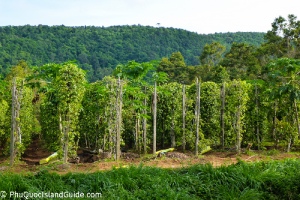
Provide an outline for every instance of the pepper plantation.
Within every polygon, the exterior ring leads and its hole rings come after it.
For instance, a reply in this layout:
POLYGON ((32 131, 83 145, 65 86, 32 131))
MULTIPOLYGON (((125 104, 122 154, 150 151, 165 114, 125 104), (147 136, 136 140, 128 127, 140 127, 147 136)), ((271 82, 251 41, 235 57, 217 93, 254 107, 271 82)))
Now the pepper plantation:
POLYGON ((157 150, 173 147, 178 151, 192 151, 196 156, 209 147, 216 150, 234 149, 238 153, 244 148, 250 145, 252 149, 264 150, 266 143, 281 146, 283 150, 288 152, 298 147, 299 125, 298 113, 299 107, 299 82, 298 73, 300 69, 300 60, 283 58, 269 63, 268 83, 261 80, 242 81, 238 80, 230 80, 221 73, 219 83, 211 82, 203 82, 198 78, 190 85, 180 84, 168 79, 166 73, 154 71, 156 62, 138 63, 131 61, 124 65, 118 65, 112 76, 107 76, 103 80, 92 83, 88 83, 85 78, 86 72, 70 61, 62 64, 48 64, 41 67, 28 67, 25 61, 20 61, 0 84, 0 144, 5 155, 11 155, 11 164, 22 155, 34 137, 39 137, 49 151, 58 152, 59 156, 65 162, 76 157, 77 148, 86 148, 99 152, 109 152, 116 161, 120 159, 121 149, 133 151, 142 154, 156 154, 157 150), (154 70, 147 82, 143 78, 154 70))

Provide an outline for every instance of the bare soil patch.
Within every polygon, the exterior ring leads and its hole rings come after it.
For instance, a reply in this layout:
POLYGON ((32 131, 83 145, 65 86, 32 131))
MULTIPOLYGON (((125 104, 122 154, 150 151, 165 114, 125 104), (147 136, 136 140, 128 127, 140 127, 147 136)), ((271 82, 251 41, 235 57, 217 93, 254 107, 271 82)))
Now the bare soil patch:
POLYGON ((21 161, 23 161, 27 163, 29 165, 35 165, 39 164, 39 161, 45 158, 46 158, 52 154, 42 147, 41 140, 37 139, 35 140, 32 141, 32 142, 25 151, 21 158, 21 161))
POLYGON ((51 172, 55 172, 61 174, 72 172, 89 173, 99 171, 110 170, 116 167, 129 166, 133 165, 138 167, 141 163, 145 166, 149 166, 165 168, 175 168, 186 167, 195 164, 204 164, 209 163, 216 167, 223 165, 229 165, 237 163, 239 159, 248 162, 278 160, 289 158, 300 158, 300 153, 290 154, 282 152, 275 152, 277 153, 258 151, 251 151, 251 153, 243 153, 239 155, 234 152, 224 152, 210 151, 197 157, 192 154, 194 153, 189 151, 184 153, 178 151, 170 152, 157 156, 140 154, 132 152, 122 153, 121 160, 117 162, 112 160, 110 153, 102 153, 94 155, 83 156, 85 154, 82 150, 77 153, 82 156, 81 160, 87 162, 62 164, 64 163, 58 161, 42 165, 39 165, 39 160, 43 159, 52 154, 43 148, 40 140, 34 140, 25 152, 21 159, 21 162, 17 162, 13 167, 6 166, 10 159, 2 155, 0 158, 2 164, 0 164, 0 173, 7 171, 18 173, 35 172, 45 169, 51 172))

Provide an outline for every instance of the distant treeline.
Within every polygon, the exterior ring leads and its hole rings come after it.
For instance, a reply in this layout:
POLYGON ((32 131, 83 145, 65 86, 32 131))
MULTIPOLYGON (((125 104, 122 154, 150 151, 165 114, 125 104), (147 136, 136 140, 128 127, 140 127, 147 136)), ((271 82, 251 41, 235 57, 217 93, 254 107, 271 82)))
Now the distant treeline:
POLYGON ((0 75, 4 76, 10 72, 11 67, 17 64, 21 59, 25 60, 30 65, 42 66, 47 63, 59 63, 76 59, 80 67, 85 70, 89 70, 88 75, 89 82, 94 82, 101 79, 107 75, 111 74, 112 70, 119 64, 124 64, 131 60, 139 62, 147 62, 153 60, 160 60, 164 57, 169 57, 176 52, 181 52, 187 66, 200 64, 199 57, 205 45, 214 42, 218 42, 229 50, 233 42, 240 43, 247 43, 251 45, 258 46, 263 42, 265 33, 237 32, 239 33, 219 33, 202 35, 184 30, 171 28, 156 28, 148 26, 142 26, 138 25, 128 26, 97 27, 91 26, 74 27, 58 26, 47 26, 43 25, 35 26, 25 25, 27 26, 10 26, 0 27, 0 75))

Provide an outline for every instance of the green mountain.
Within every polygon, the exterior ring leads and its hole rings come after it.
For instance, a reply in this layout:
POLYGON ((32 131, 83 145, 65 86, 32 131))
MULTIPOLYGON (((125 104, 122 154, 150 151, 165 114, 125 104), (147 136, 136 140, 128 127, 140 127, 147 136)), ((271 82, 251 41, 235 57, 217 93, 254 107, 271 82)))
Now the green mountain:
POLYGON ((27 26, 10 26, 0 27, 0 74, 5 76, 10 70, 11 66, 16 65, 22 58, 30 65, 40 66, 46 63, 54 62, 59 63, 76 59, 82 69, 89 70, 88 77, 91 82, 101 79, 112 72, 116 65, 120 63, 124 64, 131 60, 138 62, 145 62, 153 60, 159 60, 164 57, 170 57, 173 52, 181 52, 185 60, 186 65, 198 65, 201 52, 205 44, 209 44, 215 41, 219 42, 229 50, 230 46, 233 42, 244 42, 258 46, 264 41, 263 37, 265 33, 240 32, 234 33, 219 33, 204 35, 180 29, 168 28, 156 28, 148 26, 142 26, 138 25, 128 26, 96 27, 92 26, 84 27, 48 26, 43 25, 35 26, 25 25, 27 26))

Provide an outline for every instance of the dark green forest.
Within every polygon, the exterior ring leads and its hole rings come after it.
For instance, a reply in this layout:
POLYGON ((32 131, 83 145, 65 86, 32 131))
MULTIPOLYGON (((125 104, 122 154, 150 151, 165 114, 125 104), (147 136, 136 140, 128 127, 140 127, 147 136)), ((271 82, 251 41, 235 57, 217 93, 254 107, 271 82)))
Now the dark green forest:
POLYGON ((183 57, 186 66, 196 66, 200 65, 199 57, 205 45, 214 42, 218 42, 226 48, 226 52, 228 52, 233 42, 238 43, 244 43, 258 47, 264 40, 265 33, 243 32, 231 33, 199 34, 180 29, 170 28, 156 28, 148 26, 135 25, 131 26, 95 27, 94 26, 68 27, 63 25, 59 26, 48 26, 44 25, 34 26, 27 25, 25 26, 10 26, 0 27, 0 73, 4 78, 10 71, 12 66, 14 66, 21 60, 25 60, 29 66, 41 66, 48 63, 61 63, 70 60, 77 60, 80 68, 89 71, 87 77, 90 82, 94 82, 101 79, 106 76, 111 74, 118 64, 126 64, 129 60, 134 60, 139 63, 154 60, 160 60, 164 57, 169 58, 173 53, 180 52, 183 57))

